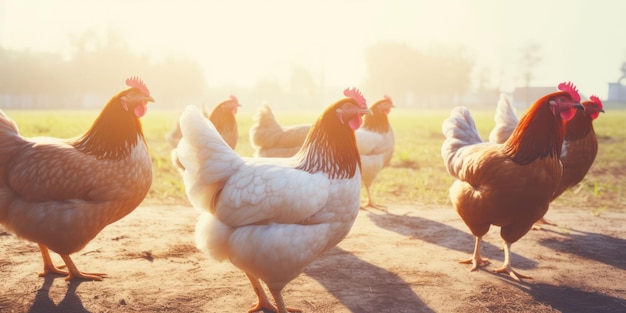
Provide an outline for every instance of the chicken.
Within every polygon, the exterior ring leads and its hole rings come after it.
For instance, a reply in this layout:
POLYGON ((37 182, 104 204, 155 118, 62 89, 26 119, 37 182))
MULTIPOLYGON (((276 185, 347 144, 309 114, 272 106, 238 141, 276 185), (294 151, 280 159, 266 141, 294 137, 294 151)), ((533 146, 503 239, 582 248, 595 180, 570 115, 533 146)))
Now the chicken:
POLYGON ((249 312, 265 309, 282 313, 288 312, 280 291, 323 252, 337 245, 349 232, 359 211, 361 164, 354 132, 362 123, 362 115, 371 112, 359 90, 347 88, 344 92, 346 97, 328 107, 313 126, 299 152, 291 158, 242 158, 226 145, 211 123, 202 118, 198 109, 189 106, 181 117, 182 139, 178 147, 179 158, 185 169, 183 176, 187 196, 194 207, 201 212, 196 226, 195 239, 197 247, 219 261, 227 259, 247 275, 257 296, 257 303, 249 312), (276 307, 267 299, 259 280, 265 282, 275 301, 276 307))
POLYGON ((370 190, 372 184, 380 171, 389 164, 393 154, 395 146, 394 134, 391 126, 388 120, 388 115, 394 106, 392 100, 389 96, 385 95, 383 99, 376 102, 370 108, 374 114, 364 116, 363 122, 363 126, 356 131, 357 145, 361 156, 362 168, 362 181, 365 188, 368 200, 364 207, 370 207, 378 209, 386 208, 373 202, 370 190))
POLYGON ((251 127, 249 133, 250 143, 254 150, 253 157, 291 157, 299 151, 308 133, 311 126, 310 124, 302 124, 285 127, 282 127, 276 120, 269 106, 264 104, 254 117, 255 122, 251 127))
MULTIPOLYGON (((553 196, 553 200, 560 196, 564 191, 578 184, 583 179, 593 163, 597 153, 598 146, 596 137, 592 122, 599 116, 600 112, 604 112, 601 100, 596 96, 591 96, 589 100, 582 103, 585 109, 584 111, 577 111, 575 116, 565 124, 566 132, 560 157, 563 167, 563 175, 559 186, 553 196)), ((502 143, 508 139, 518 122, 515 112, 508 98, 503 94, 498 104, 495 115, 496 125, 490 134, 490 142, 502 143)), ((536 224, 545 224, 555 225, 556 224, 546 221, 543 216, 536 224)), ((540 228, 540 226, 536 225, 535 228, 540 228)))
MULTIPOLYGON (((203 106, 203 115, 213 123, 220 134, 232 149, 236 148, 238 137, 238 126, 235 117, 239 107, 241 106, 238 100, 235 96, 231 95, 228 100, 223 101, 216 106, 210 114, 203 106)), ((178 120, 174 128, 166 137, 166 139, 170 144, 174 148, 171 153, 171 159, 173 164, 179 171, 183 170, 182 166, 178 160, 176 148, 182 135, 179 122, 178 120)))
POLYGON ((560 183, 562 174, 562 167, 559 157, 565 133, 564 122, 573 118, 577 109, 582 109, 579 95, 574 85, 570 83, 563 83, 558 86, 559 91, 546 95, 536 101, 521 119, 510 138, 504 144, 484 143, 480 137, 470 113, 466 107, 458 107, 452 110, 450 117, 443 122, 442 130, 446 138, 442 144, 441 153, 448 172, 456 178, 449 190, 449 196, 457 212, 476 238, 473 257, 461 263, 472 263, 472 271, 489 262, 480 256, 480 245, 482 237, 487 233, 491 225, 501 226, 500 234, 504 242, 504 264, 494 272, 509 274, 513 279, 530 278, 513 270, 510 259, 511 245, 521 238, 530 230, 534 223, 544 215, 552 198, 560 183))
POLYGON ((112 97, 86 133, 74 139, 59 139, 46 137, 26 138, 21 136, 15 123, 0 110, 0 223, 9 231, 22 238, 38 244, 43 258, 44 269, 40 277, 52 273, 67 275, 66 280, 75 279, 100 280, 107 275, 103 273, 84 273, 79 271, 71 259, 70 254, 80 251, 105 227, 132 212, 144 199, 152 183, 152 163, 139 119, 147 113, 147 102, 155 102, 144 83, 134 76, 125 81, 129 88, 112 97), (67 267, 67 272, 58 268, 51 261, 49 249, 59 254, 67 267))
MULTIPOLYGON (((391 98, 386 95, 369 108, 374 113, 363 117, 363 126, 356 131, 357 145, 361 156, 362 168, 362 181, 367 193, 368 201, 362 208, 371 207, 384 210, 384 206, 374 203, 371 195, 370 188, 378 174, 383 168, 389 165, 395 146, 393 130, 388 120, 388 115, 394 106, 391 98)), ((310 127, 309 123, 284 127, 277 123, 269 107, 264 105, 259 111, 256 118, 256 123, 250 128, 250 135, 251 145, 255 148, 254 157, 289 157, 294 155, 300 148, 310 127)))
POLYGON ((596 96, 591 96, 589 100, 582 103, 584 107, 584 111, 577 111, 577 115, 566 123, 566 133, 560 159, 563 166, 563 175, 559 187, 553 196, 554 200, 564 192, 564 191, 578 184, 584 178, 594 161, 598 150, 598 144, 592 121, 599 116, 600 112, 604 112, 601 100, 596 96))

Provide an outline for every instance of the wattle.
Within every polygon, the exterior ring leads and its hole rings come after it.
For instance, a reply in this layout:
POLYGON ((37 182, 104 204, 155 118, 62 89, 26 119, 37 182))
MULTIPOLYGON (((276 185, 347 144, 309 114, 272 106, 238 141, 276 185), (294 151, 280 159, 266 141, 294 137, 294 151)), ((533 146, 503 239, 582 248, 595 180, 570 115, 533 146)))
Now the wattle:
POLYGON ((357 115, 357 116, 353 118, 349 121, 349 125, 353 130, 357 130, 362 124, 362 119, 360 115, 357 115))
POLYGON ((139 118, 143 117, 147 112, 147 105, 143 104, 139 104, 141 105, 137 105, 134 109, 134 114, 139 118))
POLYGON ((565 110, 560 112, 561 117, 564 121, 568 121, 572 119, 575 115, 576 113, 576 109, 572 108, 573 109, 565 110))

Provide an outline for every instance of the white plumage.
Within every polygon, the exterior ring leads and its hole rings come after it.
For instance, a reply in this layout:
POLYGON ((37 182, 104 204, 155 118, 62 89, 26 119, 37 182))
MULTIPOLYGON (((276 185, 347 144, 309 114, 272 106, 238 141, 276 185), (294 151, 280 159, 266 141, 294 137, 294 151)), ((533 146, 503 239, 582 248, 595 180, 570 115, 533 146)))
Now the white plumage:
MULTIPOLYGON (((359 167, 352 177, 331 179, 324 171, 309 172, 298 168, 302 158, 297 155, 292 158, 242 158, 227 145, 211 123, 203 117, 199 109, 189 106, 182 114, 180 121, 183 136, 178 148, 178 156, 185 169, 183 176, 187 195, 193 206, 201 212, 196 228, 195 242, 198 248, 207 252, 218 261, 228 259, 247 274, 254 287, 261 278, 267 285, 281 310, 280 290, 303 271, 305 266, 313 261, 323 252, 339 243, 348 233, 358 213, 361 179, 359 167)), ((267 299, 262 291, 258 294, 260 306, 266 305, 267 299)), ((358 153, 354 142, 355 157, 354 163, 358 162, 358 153)), ((313 168, 329 168, 322 166, 313 166, 313 168)), ((325 161, 313 159, 313 163, 325 161)))

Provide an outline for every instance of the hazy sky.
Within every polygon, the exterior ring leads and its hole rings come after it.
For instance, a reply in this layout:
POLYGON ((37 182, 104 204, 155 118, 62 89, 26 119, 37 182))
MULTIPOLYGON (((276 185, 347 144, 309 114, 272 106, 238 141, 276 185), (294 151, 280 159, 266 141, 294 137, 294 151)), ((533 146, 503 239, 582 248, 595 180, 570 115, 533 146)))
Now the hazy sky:
POLYGON ((286 76, 288 65, 294 62, 307 67, 317 76, 323 71, 326 84, 340 87, 361 84, 365 73, 364 52, 366 47, 378 41, 403 41, 417 48, 427 48, 436 44, 463 45, 474 55, 479 66, 491 68, 493 86, 509 91, 522 83, 519 62, 521 47, 533 41, 540 45, 542 60, 538 65, 533 85, 555 86, 559 81, 572 80, 584 94, 594 93, 606 98, 607 83, 616 81, 621 75, 620 67, 626 60, 626 1, 614 0, 591 1, 531 0, 520 1, 492 0, 395 1, 391 0, 350 1, 332 0, 303 1, 293 0, 176 1, 84 0, 51 1, 45 0, 0 0, 0 45, 7 48, 53 51, 70 54, 69 33, 78 34, 89 28, 101 34, 111 30, 121 33, 134 51, 159 57, 181 52, 199 61, 205 69, 208 82, 214 86, 231 83, 252 85, 260 78, 281 80, 286 76))

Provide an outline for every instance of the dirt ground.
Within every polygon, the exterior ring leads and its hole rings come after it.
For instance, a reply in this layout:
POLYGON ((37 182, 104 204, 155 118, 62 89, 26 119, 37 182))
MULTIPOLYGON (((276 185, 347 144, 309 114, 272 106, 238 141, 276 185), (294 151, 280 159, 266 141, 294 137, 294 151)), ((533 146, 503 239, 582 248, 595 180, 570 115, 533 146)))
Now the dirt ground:
MULTIPOLYGON (((587 210, 561 207, 551 208, 546 217, 561 227, 545 226, 543 230, 530 232, 513 246, 512 260, 514 268, 534 278, 518 283, 504 275, 490 272, 501 265, 503 258, 498 228, 494 226, 484 239, 483 254, 493 262, 478 272, 469 272, 469 265, 456 263, 472 254, 474 239, 451 207, 422 207, 418 205, 389 206, 388 212, 362 211, 346 239, 309 266, 304 273, 287 285, 283 292, 287 305, 309 312, 626 312, 626 214, 607 211, 596 217, 587 210)), ((229 263, 216 263, 193 246, 193 233, 197 213, 189 206, 141 206, 128 216, 103 230, 85 249, 72 256, 81 271, 105 272, 110 276, 100 282, 66 282, 61 276, 37 277, 43 264, 36 245, 16 238, 0 228, 0 312, 245 312, 255 302, 255 296, 244 274, 229 263)), ((60 258, 53 254, 53 259, 60 265, 60 258)))

